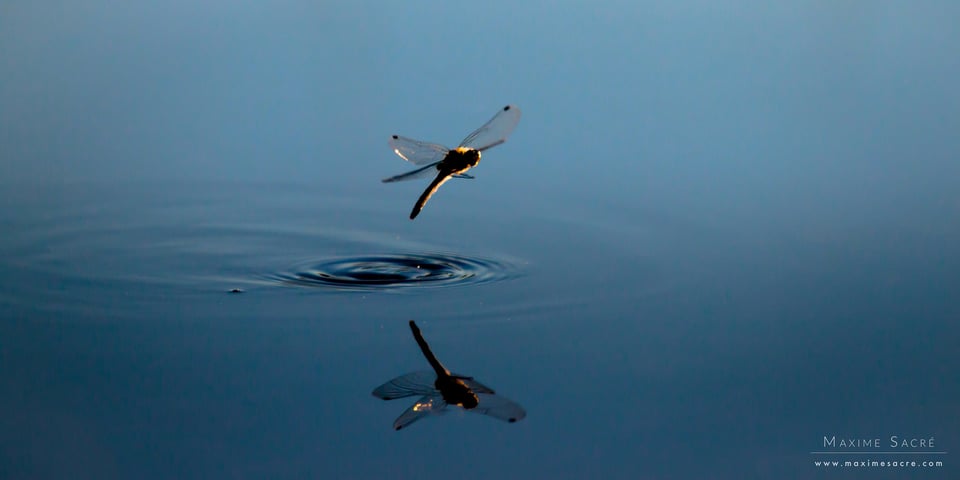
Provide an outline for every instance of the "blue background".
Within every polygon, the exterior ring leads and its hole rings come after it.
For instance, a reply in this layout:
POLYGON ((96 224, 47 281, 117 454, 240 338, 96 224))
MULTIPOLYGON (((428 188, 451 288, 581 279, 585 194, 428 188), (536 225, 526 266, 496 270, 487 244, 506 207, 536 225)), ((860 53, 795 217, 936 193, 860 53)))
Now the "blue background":
POLYGON ((13 2, 0 4, 0 477, 11 478, 426 478, 453 475, 469 478, 944 478, 957 470, 960 319, 960 119, 957 2, 473 2, 69 2, 13 2), (290 287, 271 280, 294 266, 335 257, 412 252, 498 259, 511 266, 507 281, 457 287, 355 292, 290 287), (427 367, 406 327, 412 317, 447 367, 476 377, 527 408, 529 417, 514 425, 456 412, 394 432, 389 426, 409 402, 382 402, 368 393, 386 379, 427 367), (426 182, 383 185, 378 180, 409 168, 385 144, 394 133, 453 146, 507 103, 519 104, 524 116, 509 142, 486 153, 472 180, 451 180, 413 223, 406 215, 426 182), (935 437, 946 467, 932 470, 817 471, 812 462, 825 437, 935 437))

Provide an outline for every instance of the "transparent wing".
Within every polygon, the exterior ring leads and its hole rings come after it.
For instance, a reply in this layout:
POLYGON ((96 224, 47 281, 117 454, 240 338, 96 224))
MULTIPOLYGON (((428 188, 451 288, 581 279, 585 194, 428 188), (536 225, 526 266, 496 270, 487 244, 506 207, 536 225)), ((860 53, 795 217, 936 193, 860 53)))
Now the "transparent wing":
POLYGON ((388 143, 395 153, 405 160, 417 165, 423 165, 438 162, 444 158, 450 149, 441 145, 424 142, 396 135, 393 135, 388 143))
POLYGON ((478 406, 468 411, 486 415, 512 423, 525 418, 526 414, 525 410, 519 405, 512 401, 501 396, 488 393, 481 393, 476 391, 479 400, 478 406))
POLYGON ((435 175, 437 172, 437 166, 439 162, 435 162, 425 166, 409 172, 393 176, 382 180, 383 183, 388 183, 429 177, 435 175))
POLYGON ((476 393, 480 393, 495 394, 494 390, 477 381, 473 378, 454 374, 455 377, 461 380, 472 390, 476 393))
POLYGON ((492 119, 468 136, 461 142, 459 146, 482 151, 505 142, 520 120, 521 113, 519 108, 513 105, 507 105, 500 110, 492 119))
POLYGON ((377 397, 386 400, 401 398, 418 395, 428 395, 438 393, 433 384, 437 378, 435 372, 429 371, 420 371, 399 376, 381 385, 373 390, 372 394, 377 397))
POLYGON ((441 413, 445 409, 447 405, 439 391, 435 393, 421 397, 418 401, 401 414, 395 421, 393 426, 395 430, 399 430, 428 415, 441 413))

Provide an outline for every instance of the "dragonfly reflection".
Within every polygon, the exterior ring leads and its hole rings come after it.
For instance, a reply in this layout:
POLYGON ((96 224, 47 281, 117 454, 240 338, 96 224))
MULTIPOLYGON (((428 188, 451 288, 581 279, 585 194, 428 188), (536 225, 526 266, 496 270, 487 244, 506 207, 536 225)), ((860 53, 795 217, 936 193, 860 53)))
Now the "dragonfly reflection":
POLYGON ((414 336, 424 355, 434 370, 406 374, 393 379, 376 388, 372 393, 376 397, 387 400, 420 395, 420 399, 400 415, 394 422, 394 427, 397 431, 430 414, 438 414, 444 412, 448 405, 454 405, 470 412, 480 413, 512 423, 522 419, 526 416, 525 410, 519 405, 503 397, 496 395, 493 390, 470 377, 453 374, 442 365, 432 352, 415 323, 411 320, 409 324, 414 336))
POLYGON ((444 146, 416 140, 396 135, 392 136, 389 143, 394 152, 403 159, 417 165, 425 165, 415 170, 382 180, 387 183, 436 175, 434 179, 417 201, 410 215, 411 220, 417 216, 430 198, 442 184, 452 177, 473 179, 465 173, 478 164, 481 157, 481 152, 505 142, 518 123, 521 115, 519 108, 513 105, 506 105, 492 119, 465 138, 456 149, 450 149, 444 146))

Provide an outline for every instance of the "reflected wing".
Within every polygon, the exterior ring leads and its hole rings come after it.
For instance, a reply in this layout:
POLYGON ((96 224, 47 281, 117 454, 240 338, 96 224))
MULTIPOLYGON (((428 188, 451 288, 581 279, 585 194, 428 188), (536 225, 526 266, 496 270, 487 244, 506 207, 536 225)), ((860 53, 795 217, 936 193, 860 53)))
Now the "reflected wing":
POLYGON ((431 371, 420 371, 403 375, 395 378, 387 382, 373 390, 372 394, 377 397, 386 400, 401 398, 418 395, 428 395, 437 393, 434 384, 436 377, 436 373, 431 371))
POLYGON ((501 396, 487 393, 476 392, 479 400, 478 406, 467 411, 483 414, 512 423, 525 418, 526 414, 525 410, 519 405, 512 401, 501 396))
POLYGON ((441 145, 424 142, 396 135, 393 135, 389 141, 389 144, 395 153, 405 160, 417 165, 424 165, 440 161, 444 158, 450 149, 441 145))
POLYGON ((475 177, 471 175, 465 174, 458 174, 453 176, 456 178, 465 179, 475 179, 475 177))
POLYGON ((419 400, 396 419, 393 426, 395 430, 399 430, 428 415, 441 413, 447 406, 440 393, 435 391, 433 394, 423 396, 419 400))
POLYGON ((507 105, 502 109, 489 121, 464 139, 459 146, 470 148, 482 151, 505 142, 516 126, 519 122, 521 113, 519 108, 513 105, 507 105))
POLYGON ((480 393, 495 394, 494 390, 477 381, 473 378, 459 375, 453 375, 457 378, 461 380, 472 390, 476 393, 480 393))
POLYGON ((387 183, 429 177, 437 173, 437 169, 436 167, 439 162, 435 162, 425 166, 409 172, 391 177, 382 180, 382 182, 387 183))

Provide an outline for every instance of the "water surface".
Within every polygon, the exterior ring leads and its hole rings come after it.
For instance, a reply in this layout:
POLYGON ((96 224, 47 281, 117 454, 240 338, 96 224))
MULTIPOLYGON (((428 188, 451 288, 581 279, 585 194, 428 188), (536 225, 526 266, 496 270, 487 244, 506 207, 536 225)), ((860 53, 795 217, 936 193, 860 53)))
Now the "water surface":
POLYGON ((956 7, 939 4, 808 5, 628 3, 598 7, 565 2, 549 8, 497 3, 481 9, 417 2, 399 10, 359 4, 288 2, 278 6, 192 5, 43 5, 23 2, 0 9, 0 105, 0 450, 0 478, 436 478, 454 473, 470 478, 946 478, 955 473, 960 424, 957 419, 960 267, 960 142, 960 98, 950 79, 958 77, 956 7), (448 368, 476 376, 525 408, 528 416, 514 425, 456 412, 393 431, 398 406, 369 395, 383 381, 425 366, 406 324, 414 318, 448 368), (485 153, 473 180, 450 180, 412 223, 406 216, 424 184, 380 184, 379 180, 407 167, 385 144, 391 133, 452 145, 506 103, 517 103, 525 114, 509 142, 485 153), (929 471, 816 471, 811 454, 829 437, 935 437, 946 466, 929 471))

